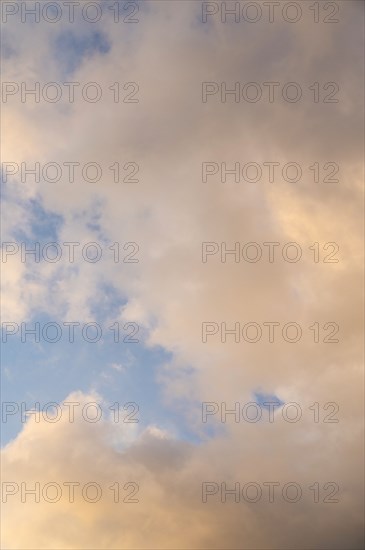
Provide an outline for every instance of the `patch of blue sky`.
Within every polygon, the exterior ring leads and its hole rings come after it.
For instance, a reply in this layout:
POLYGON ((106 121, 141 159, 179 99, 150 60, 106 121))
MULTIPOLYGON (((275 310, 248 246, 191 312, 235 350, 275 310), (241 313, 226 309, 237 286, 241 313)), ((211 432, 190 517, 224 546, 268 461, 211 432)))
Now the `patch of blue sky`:
POLYGON ((72 76, 75 71, 81 66, 84 60, 95 55, 105 55, 110 51, 111 45, 105 33, 100 30, 92 29, 88 27, 78 25, 76 30, 66 30, 61 32, 53 39, 52 50, 52 54, 55 61, 59 66, 62 78, 72 76))
MULTIPOLYGON (((9 402, 26 403, 26 409, 32 409, 38 401, 41 409, 49 402, 61 403, 71 392, 80 391, 87 393, 95 391, 101 395, 107 404, 103 412, 105 417, 113 415, 108 408, 115 403, 119 403, 121 411, 126 403, 135 402, 139 408, 137 429, 141 430, 152 424, 172 434, 175 438, 196 444, 225 431, 225 425, 210 425, 200 423, 201 411, 201 404, 179 399, 178 403, 164 398, 165 390, 160 381, 161 367, 171 361, 172 355, 159 346, 153 348, 144 346, 142 341, 135 343, 123 342, 123 332, 119 343, 114 342, 114 332, 100 322, 104 337, 98 342, 94 343, 84 341, 81 336, 82 323, 75 330, 75 342, 68 342, 68 329, 59 321, 62 331, 62 338, 57 342, 35 342, 35 338, 31 334, 22 344, 20 326, 18 334, 9 337, 7 343, 3 345, 3 365, 2 388, 3 400, 9 402), (195 421, 190 422, 192 416, 195 421)), ((21 430, 23 426, 20 413, 8 417, 2 431, 2 446, 15 437, 21 430)), ((50 319, 43 315, 39 315, 26 325, 31 330, 38 321, 41 329, 50 319)), ((51 327, 47 337, 52 338, 57 332, 51 327)), ((113 290, 108 288, 109 297, 113 297, 113 290)), ((120 416, 122 423, 124 416, 129 410, 120 416)))
MULTIPOLYGON (((107 337, 102 341, 94 343, 84 341, 81 336, 81 325, 80 330, 75 329, 75 342, 69 342, 65 327, 59 323, 64 334, 60 341, 52 343, 43 341, 35 342, 34 336, 29 335, 25 343, 21 342, 20 331, 3 344, 3 366, 2 391, 3 401, 27 402, 27 408, 32 408, 37 401, 43 405, 52 401, 59 403, 70 393, 78 390, 88 393, 94 390, 100 392, 110 403, 115 401, 123 404, 132 401, 138 402, 145 401, 150 408, 158 404, 154 379, 155 368, 161 359, 161 354, 149 350, 147 356, 138 344, 115 343, 107 337)), ((13 417, 3 428, 3 440, 7 440, 15 435, 21 428, 20 418, 13 417)), ((29 329, 35 328, 36 321, 40 323, 41 331, 48 319, 39 315, 25 326, 29 329)), ((56 331, 50 328, 47 337, 52 338, 56 331)))
POLYGON ((19 198, 11 185, 2 184, 2 209, 6 208, 11 210, 13 204, 23 209, 26 214, 24 221, 24 225, 14 228, 13 237, 17 242, 34 242, 34 239, 46 242, 56 242, 58 234, 64 222, 64 218, 60 215, 45 209, 42 204, 41 200, 37 198, 23 200, 19 198))
MULTIPOLYGON (((27 208, 30 215, 31 221, 32 234, 41 241, 49 242, 53 242, 57 241, 59 232, 64 222, 63 218, 61 215, 45 210, 40 201, 36 199, 30 199, 27 203, 27 208)), ((25 240, 27 236, 23 235, 23 240, 25 240)))
MULTIPOLYGON (((24 200, 16 199, 16 203, 26 211, 26 218, 24 226, 19 226, 14 229, 13 236, 16 241, 25 243, 31 245, 31 243, 38 242, 42 245, 52 242, 58 242, 59 238, 59 234, 65 221, 63 216, 52 211, 45 209, 41 200, 37 198, 24 200)), ((111 241, 103 231, 100 221, 102 216, 102 202, 96 198, 94 203, 90 205, 89 209, 82 212, 78 212, 73 215, 73 221, 81 220, 85 227, 90 233, 88 238, 97 242, 101 245, 106 245, 111 244, 111 241)), ((3 207, 11 208, 12 203, 15 199, 9 185, 4 185, 2 194, 3 202, 3 207)))
POLYGON ((261 408, 269 410, 270 409, 270 405, 265 405, 265 403, 275 403, 276 407, 282 406, 285 404, 279 397, 273 394, 260 392, 261 391, 257 391, 253 393, 254 398, 254 402, 258 404, 261 408))
MULTIPOLYGON (((75 342, 68 342, 68 334, 60 321, 63 337, 57 342, 53 343, 42 341, 37 343, 31 334, 23 344, 19 333, 8 338, 8 342, 3 345, 3 362, 2 393, 4 401, 20 403, 25 401, 27 409, 34 408, 36 402, 40 403, 41 407, 50 402, 61 403, 69 393, 80 390, 86 393, 97 391, 110 404, 119 403, 121 407, 130 401, 139 405, 139 428, 152 424, 174 432, 185 439, 191 440, 194 436, 179 418, 178 414, 171 412, 171 406, 164 404, 161 385, 157 380, 161 365, 172 359, 170 355, 160 348, 147 348, 141 343, 114 342, 113 332, 103 326, 103 338, 97 343, 86 342, 80 337, 82 325, 75 328, 75 342)), ((17 435, 23 426, 20 415, 17 414, 9 417, 2 430, 2 445, 17 435)), ((27 324, 27 328, 34 328, 34 323, 39 322, 42 328, 49 319, 44 316, 38 316, 27 324)), ((56 332, 49 328, 48 337, 52 338, 56 332)))

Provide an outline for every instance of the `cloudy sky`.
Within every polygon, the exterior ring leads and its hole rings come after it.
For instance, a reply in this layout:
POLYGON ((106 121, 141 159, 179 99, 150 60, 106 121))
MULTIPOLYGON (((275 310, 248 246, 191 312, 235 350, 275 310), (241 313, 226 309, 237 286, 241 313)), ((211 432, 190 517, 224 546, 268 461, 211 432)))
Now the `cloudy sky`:
POLYGON ((206 2, 183 0, 124 2, 73 2, 2 2, 2 472, 2 544, 4 549, 133 549, 354 550, 363 548, 363 182, 364 9, 361 1, 313 2, 206 2))

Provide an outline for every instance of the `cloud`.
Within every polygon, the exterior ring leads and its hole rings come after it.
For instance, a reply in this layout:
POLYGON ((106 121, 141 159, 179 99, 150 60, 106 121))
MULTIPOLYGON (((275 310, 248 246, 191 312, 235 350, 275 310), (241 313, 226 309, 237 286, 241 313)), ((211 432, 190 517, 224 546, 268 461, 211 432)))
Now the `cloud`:
MULTIPOLYGON (((326 447, 318 444, 325 432, 323 426, 304 425, 298 429, 287 423, 236 426, 229 437, 218 438, 199 446, 175 440, 152 426, 130 439, 127 424, 120 425, 107 418, 97 423, 88 422, 81 416, 82 407, 91 402, 100 402, 100 396, 77 393, 67 396, 65 402, 78 402, 73 423, 69 423, 68 409, 64 405, 61 420, 56 423, 29 419, 21 434, 2 451, 3 483, 10 482, 18 485, 8 485, 9 490, 19 487, 17 494, 8 496, 3 506, 4 520, 3 543, 8 549, 25 548, 123 548, 127 549, 148 548, 294 548, 300 540, 305 547, 343 549, 345 544, 351 548, 360 548, 361 534, 361 491, 353 470, 342 471, 340 462, 359 452, 361 445, 353 439, 345 454, 342 447, 349 435, 339 436, 332 428, 330 439, 326 433, 326 447), (224 481, 228 488, 252 482, 269 491, 263 482, 280 482, 274 502, 269 503, 267 491, 255 504, 242 499, 236 503, 231 495, 223 504, 219 496, 209 496, 206 503, 202 503, 202 482, 220 483, 224 481), (338 503, 313 505, 313 493, 308 487, 317 481, 322 489, 325 482, 336 480, 340 470, 342 484, 338 503), (281 496, 283 486, 290 482, 298 483, 304 493, 297 503, 286 502, 281 496), (40 502, 34 502, 34 495, 25 495, 25 490, 34 488, 37 482, 40 488, 40 502), (69 502, 69 482, 79 483, 74 489, 74 502, 69 502), (56 496, 56 490, 47 484, 57 483, 60 489, 58 502, 48 502, 56 496), (114 502, 115 490, 109 488, 120 483, 119 502, 114 502), (88 502, 96 497, 95 483, 99 486, 100 498, 96 503, 88 502), (116 440, 125 441, 121 451, 116 450, 116 440), (309 427, 316 438, 305 437, 309 427), (128 502, 129 495, 139 502, 128 502), (23 529, 16 529, 21 520, 23 529)), ((254 493, 247 493, 247 500, 254 498, 254 493)))
MULTIPOLYGON (((108 19, 97 26, 110 49, 101 55, 97 47, 76 66, 72 78, 81 83, 96 81, 103 85, 103 100, 93 104, 79 99, 73 104, 9 100, 4 109, 4 125, 8 134, 2 157, 8 162, 98 162, 104 171, 102 181, 91 185, 79 176, 70 184, 65 169, 59 183, 8 181, 20 205, 35 199, 47 212, 61 216, 62 224, 56 229, 59 242, 101 242, 105 248, 115 242, 138 242, 141 262, 116 264, 107 252, 100 262, 22 264, 12 256, 4 283, 9 300, 5 311, 9 321, 35 317, 41 311, 58 318, 87 322, 98 318, 95 306, 108 284, 120 296, 119 320, 139 322, 147 336, 142 344, 169 352, 172 360, 160 366, 159 377, 166 402, 189 422, 203 442, 196 446, 164 437, 151 428, 120 453, 106 442, 113 430, 110 425, 27 424, 22 433, 3 451, 6 478, 20 480, 77 479, 85 482, 94 476, 105 484, 115 479, 138 479, 144 487, 144 500, 128 512, 111 503, 43 504, 20 507, 10 503, 6 547, 101 548, 222 548, 291 548, 303 543, 312 548, 360 548, 360 492, 358 485, 361 460, 362 310, 358 295, 363 274, 362 261, 362 59, 358 53, 362 35, 359 2, 342 3, 340 24, 316 26, 307 19, 294 26, 284 22, 263 26, 222 25, 217 18, 207 27, 197 23, 201 9, 188 2, 155 2, 141 11, 140 23, 126 34, 108 19), (314 403, 338 402, 341 422, 331 425, 305 422, 301 425, 225 426, 224 436, 206 440, 199 416, 200 401, 224 402, 249 401, 256 388, 285 402, 295 401, 307 408, 314 403), (284 503, 274 505, 223 505, 217 501, 204 507, 199 500, 201 480, 226 480, 294 480, 303 483, 337 481, 343 488, 343 500, 332 507, 310 505, 304 500, 291 508, 284 503), (221 103, 218 95, 205 104, 201 102, 201 82, 300 82, 305 98, 299 103, 221 103), (304 173, 301 182, 289 183, 281 175, 273 182, 201 181, 202 163, 268 162, 299 163, 304 173), (298 264, 284 261, 279 248, 276 262, 220 262, 219 254, 202 263, 201 242, 262 244, 266 242, 299 242, 304 256, 298 264), (201 342, 201 326, 203 321, 237 323, 277 321, 281 324, 277 342, 236 343, 231 336, 224 345, 218 337, 201 342), (313 103, 309 85, 338 81, 340 102, 336 104, 313 103), (115 82, 138 82, 140 103, 115 103, 108 87, 115 82), (136 162, 140 167, 138 184, 116 183, 109 167, 115 162, 136 162), (304 329, 301 341, 292 345, 281 338, 281 326, 295 321, 304 329), (339 324, 340 343, 324 343, 326 322, 339 324), (323 263, 325 243, 339 243, 338 263, 323 263), (340 183, 323 182, 326 163, 338 163, 340 183), (309 326, 319 322, 322 342, 315 344, 309 326), (321 168, 321 182, 313 182, 313 163, 321 168), (313 243, 319 243, 320 262, 313 262, 313 243), (14 529, 25 516, 26 530, 14 529)), ((51 25, 41 24, 36 34, 27 24, 16 27, 16 58, 4 59, 4 80, 60 81, 65 63, 55 63, 48 49, 53 42, 51 25)), ((16 223, 31 232, 32 218, 25 208, 15 208, 16 223)), ((15 224, 10 223, 9 240, 15 238, 15 224)))

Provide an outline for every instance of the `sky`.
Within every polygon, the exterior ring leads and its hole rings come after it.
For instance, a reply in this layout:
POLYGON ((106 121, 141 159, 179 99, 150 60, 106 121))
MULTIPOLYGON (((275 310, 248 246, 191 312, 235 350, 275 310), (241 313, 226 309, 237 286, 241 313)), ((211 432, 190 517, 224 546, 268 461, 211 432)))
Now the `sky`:
POLYGON ((356 550, 363 548, 363 414, 363 291, 364 9, 361 1, 313 2, 213 2, 162 0, 81 2, 2 2, 1 115, 2 254, 1 485, 2 547, 7 550, 51 549, 55 550, 124 549, 356 550))

